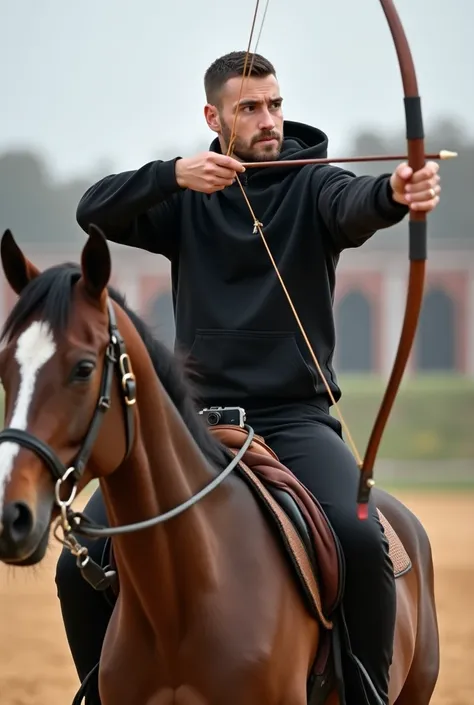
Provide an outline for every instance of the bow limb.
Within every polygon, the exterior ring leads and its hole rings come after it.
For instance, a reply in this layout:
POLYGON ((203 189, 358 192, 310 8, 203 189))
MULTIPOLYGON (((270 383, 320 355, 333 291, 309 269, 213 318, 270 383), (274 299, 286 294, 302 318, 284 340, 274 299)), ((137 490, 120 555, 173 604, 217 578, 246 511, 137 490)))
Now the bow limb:
MULTIPOLYGON (((423 299, 426 260, 427 256, 427 234, 426 213, 411 210, 409 221, 409 248, 410 268, 405 312, 399 344, 387 387, 371 433, 364 458, 362 462, 358 496, 358 513, 360 518, 367 518, 370 490, 374 483, 372 478, 374 465, 379 446, 413 346, 423 299)), ((425 164, 424 132, 421 105, 414 63, 406 35, 399 16, 392 0, 379 0, 386 17, 393 39, 399 63, 404 93, 407 145, 408 143, 408 164, 415 171, 422 169, 425 164)))

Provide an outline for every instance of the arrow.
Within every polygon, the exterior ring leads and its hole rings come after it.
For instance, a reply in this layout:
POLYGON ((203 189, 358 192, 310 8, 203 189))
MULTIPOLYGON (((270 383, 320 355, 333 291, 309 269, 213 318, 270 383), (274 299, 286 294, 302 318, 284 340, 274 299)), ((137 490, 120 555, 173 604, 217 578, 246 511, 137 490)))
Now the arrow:
MULTIPOLYGON (((253 168, 286 166, 301 166, 313 164, 353 163, 356 162, 373 162, 396 161, 405 161, 408 159, 407 155, 371 155, 373 156, 338 158, 326 158, 312 159, 290 160, 281 160, 257 162, 245 162, 241 165, 248 169, 253 168)), ((439 153, 425 155, 425 159, 432 160, 446 160, 456 158, 459 153, 442 149, 439 153)))

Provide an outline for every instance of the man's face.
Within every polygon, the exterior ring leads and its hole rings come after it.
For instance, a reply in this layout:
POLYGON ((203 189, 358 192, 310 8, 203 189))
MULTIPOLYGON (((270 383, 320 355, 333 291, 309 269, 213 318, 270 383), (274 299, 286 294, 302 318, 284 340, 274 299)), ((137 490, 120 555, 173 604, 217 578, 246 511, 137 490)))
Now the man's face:
POLYGON ((219 107, 206 106, 206 118, 210 127, 221 136, 221 148, 227 152, 236 114, 237 120, 235 132, 236 136, 233 147, 233 156, 243 161, 254 162, 276 160, 280 153, 283 140, 283 124, 282 103, 276 78, 272 75, 263 78, 251 77, 246 80, 240 97, 242 77, 232 78, 226 83, 221 93, 219 107))

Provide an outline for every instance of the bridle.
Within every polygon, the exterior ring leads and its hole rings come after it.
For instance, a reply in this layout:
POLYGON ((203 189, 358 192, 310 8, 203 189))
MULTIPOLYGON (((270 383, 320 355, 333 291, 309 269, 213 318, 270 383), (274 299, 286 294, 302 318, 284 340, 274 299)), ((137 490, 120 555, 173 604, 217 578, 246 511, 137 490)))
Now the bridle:
POLYGON ((73 491, 75 495, 77 483, 81 480, 99 432, 105 413, 111 406, 111 397, 114 372, 118 372, 125 411, 126 443, 125 459, 129 455, 134 439, 134 427, 135 423, 133 407, 136 403, 136 384, 129 357, 126 351, 125 344, 117 326, 115 312, 110 300, 108 300, 108 315, 109 343, 106 350, 99 395, 97 403, 90 424, 79 451, 76 456, 68 466, 63 463, 51 447, 43 441, 27 431, 10 427, 3 429, 0 433, 0 443, 7 442, 15 443, 35 453, 45 464, 56 481, 58 490, 68 480, 73 482, 73 491))
POLYGON ((55 502, 61 511, 54 528, 54 537, 69 549, 77 558, 78 566, 84 571, 88 567, 96 571, 103 570, 88 557, 87 548, 80 545, 73 533, 93 538, 101 538, 131 533, 153 527, 177 516, 193 506, 222 483, 238 464, 253 441, 254 432, 251 427, 245 426, 248 436, 239 452, 235 456, 229 451, 232 460, 210 483, 188 499, 176 507, 151 519, 136 523, 109 528, 96 525, 84 514, 72 511, 72 504, 76 496, 78 483, 82 478, 106 413, 111 408, 114 373, 118 378, 125 418, 126 438, 126 449, 123 461, 128 457, 132 449, 135 437, 135 408, 137 401, 136 381, 130 358, 126 350, 125 342, 118 329, 115 311, 111 301, 107 298, 109 343, 106 350, 98 400, 87 432, 78 453, 69 465, 63 463, 52 448, 43 441, 27 431, 10 427, 4 428, 0 433, 0 443, 8 442, 17 444, 31 451, 44 462, 55 481, 55 502), (68 499, 61 499, 62 488, 65 483, 73 483, 68 499))

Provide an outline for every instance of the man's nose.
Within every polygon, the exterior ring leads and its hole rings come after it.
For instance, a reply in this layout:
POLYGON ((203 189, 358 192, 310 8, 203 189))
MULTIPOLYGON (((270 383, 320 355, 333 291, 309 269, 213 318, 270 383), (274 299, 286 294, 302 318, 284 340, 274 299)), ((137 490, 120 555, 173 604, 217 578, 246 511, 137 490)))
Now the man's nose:
POLYGON ((262 114, 262 115, 259 126, 259 129, 263 131, 264 130, 273 130, 275 126, 275 122, 270 112, 266 111, 262 114))

